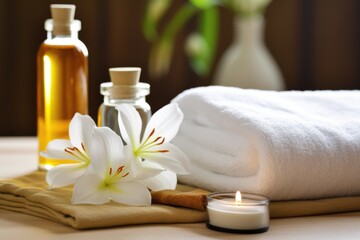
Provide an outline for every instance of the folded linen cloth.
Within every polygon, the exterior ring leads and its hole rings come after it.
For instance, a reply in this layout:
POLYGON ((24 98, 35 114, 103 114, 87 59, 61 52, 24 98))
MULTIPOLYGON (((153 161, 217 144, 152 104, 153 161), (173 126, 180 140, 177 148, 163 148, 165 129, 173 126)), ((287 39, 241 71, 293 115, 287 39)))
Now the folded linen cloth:
POLYGON ((174 207, 166 205, 153 204, 145 207, 127 206, 112 202, 108 204, 98 205, 73 205, 70 203, 72 192, 72 188, 70 187, 48 190, 45 180, 45 172, 34 172, 34 173, 14 179, 0 180, 0 208, 27 214, 43 218, 70 226, 77 229, 99 228, 105 227, 151 223, 181 223, 204 222, 207 214, 203 211, 179 207, 174 207))
POLYGON ((173 143, 185 151, 191 160, 190 175, 179 176, 180 182, 212 191, 241 191, 262 194, 273 200, 313 199, 344 196, 360 195, 360 91, 292 91, 276 92, 216 86, 193 88, 180 94, 174 100, 184 113, 184 120, 173 143))
MULTIPOLYGON (((153 199, 153 203, 161 203, 146 207, 138 207, 126 206, 114 203, 99 205, 70 205, 71 193, 71 187, 48 190, 46 185, 44 172, 34 172, 34 173, 14 179, 6 179, 0 180, 0 209, 8 210, 27 214, 43 218, 70 226, 77 229, 82 229, 108 227, 150 223, 184 223, 203 222, 208 218, 205 209, 205 204, 207 192, 203 190, 184 185, 179 185, 177 190, 166 190, 152 193, 153 199), (175 207, 165 205, 181 206, 175 207), (200 211, 193 209, 200 209, 200 211)), ((335 198, 312 200, 269 202, 270 218, 293 217, 314 215, 355 211, 360 211, 360 196, 350 197, 335 198)))

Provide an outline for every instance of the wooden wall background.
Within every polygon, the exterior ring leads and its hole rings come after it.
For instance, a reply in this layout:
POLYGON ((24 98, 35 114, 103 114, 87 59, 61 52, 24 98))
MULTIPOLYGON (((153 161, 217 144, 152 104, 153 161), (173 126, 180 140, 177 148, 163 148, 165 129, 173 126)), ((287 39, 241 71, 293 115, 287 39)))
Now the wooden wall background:
MULTIPOLYGON (((184 33, 189 32, 193 26, 188 25, 179 36, 175 55, 176 59, 173 63, 169 74, 160 79, 149 79, 147 63, 149 51, 149 44, 143 37, 140 27, 146 0, 65 0, 61 1, 49 0, 0 0, 0 136, 23 135, 36 135, 36 56, 37 48, 47 35, 43 27, 45 19, 50 17, 49 4, 54 3, 73 3, 77 5, 76 18, 81 20, 83 27, 79 37, 88 47, 90 54, 89 63, 90 85, 89 89, 90 103, 90 114, 95 120, 98 107, 102 101, 102 97, 99 93, 99 83, 109 81, 108 68, 120 66, 138 66, 142 68, 142 81, 151 83, 151 94, 147 99, 154 111, 167 103, 180 92, 188 88, 211 84, 212 74, 204 78, 197 77, 190 69, 181 47, 184 33)), ((285 78, 288 89, 360 89, 360 1, 356 0, 274 0, 268 8, 266 14, 266 43, 279 64, 285 78)), ((217 59, 230 43, 232 35, 232 15, 223 9, 221 25, 221 39, 217 59)), ((185 0, 175 0, 175 7, 185 0)))

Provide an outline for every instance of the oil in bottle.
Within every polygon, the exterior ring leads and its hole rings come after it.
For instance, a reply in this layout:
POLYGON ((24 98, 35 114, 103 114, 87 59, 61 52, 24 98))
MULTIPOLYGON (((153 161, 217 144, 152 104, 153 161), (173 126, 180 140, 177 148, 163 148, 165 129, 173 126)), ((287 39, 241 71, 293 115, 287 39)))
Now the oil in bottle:
MULTIPOLYGON (((86 47, 78 38, 78 32, 81 28, 81 24, 79 20, 74 20, 75 6, 64 4, 51 4, 52 19, 45 20, 45 30, 47 30, 47 38, 41 45, 38 51, 37 60, 37 132, 39 144, 39 152, 45 150, 47 145, 51 140, 58 139, 68 139, 68 127, 71 120, 75 113, 88 114, 88 52, 86 47)), ((67 163, 63 160, 49 159, 39 156, 39 168, 42 170, 47 170, 60 163, 67 163)))

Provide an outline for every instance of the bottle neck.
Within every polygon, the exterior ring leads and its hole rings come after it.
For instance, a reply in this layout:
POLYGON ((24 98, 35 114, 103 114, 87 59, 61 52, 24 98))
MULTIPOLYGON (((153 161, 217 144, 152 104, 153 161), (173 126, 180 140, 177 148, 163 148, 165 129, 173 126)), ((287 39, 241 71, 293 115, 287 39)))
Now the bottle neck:
POLYGON ((111 82, 105 82, 100 84, 100 92, 104 97, 104 103, 109 102, 116 104, 116 101, 120 101, 119 104, 123 101, 128 101, 132 103, 139 101, 145 101, 145 96, 147 96, 150 92, 150 86, 149 84, 140 82, 135 85, 115 85, 111 82))
POLYGON ((67 38, 78 39, 78 31, 67 31, 59 32, 51 31, 47 31, 47 39, 62 38, 67 38))
POLYGON ((109 105, 115 105, 127 103, 128 104, 132 104, 139 105, 144 102, 146 102, 146 100, 145 96, 141 96, 137 98, 123 98, 125 99, 117 98, 111 98, 110 96, 106 95, 104 97, 104 104, 109 105))
POLYGON ((239 43, 243 45, 256 45, 263 44, 263 26, 264 24, 262 15, 258 15, 254 16, 246 17, 242 18, 238 16, 236 16, 234 20, 235 32, 234 31, 235 36, 234 40, 239 43))
POLYGON ((61 38, 65 38, 78 39, 78 33, 81 29, 81 22, 78 20, 74 20, 70 23, 64 23, 56 21, 52 19, 47 19, 45 22, 45 29, 47 32, 47 39, 61 38))

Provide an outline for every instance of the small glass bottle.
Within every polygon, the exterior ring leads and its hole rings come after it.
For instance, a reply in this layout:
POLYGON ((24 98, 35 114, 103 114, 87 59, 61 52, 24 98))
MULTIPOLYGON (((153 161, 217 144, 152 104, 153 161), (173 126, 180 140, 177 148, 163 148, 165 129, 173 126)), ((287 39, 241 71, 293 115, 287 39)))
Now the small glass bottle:
POLYGON ((131 67, 124 68, 120 67, 118 68, 110 68, 109 70, 111 81, 100 84, 100 92, 104 97, 104 102, 100 106, 98 112, 98 126, 107 126, 120 135, 120 132, 118 124, 118 113, 116 106, 124 103, 133 105, 139 113, 142 120, 142 134, 145 127, 151 116, 151 107, 146 101, 145 97, 150 93, 150 84, 139 82, 141 68, 131 67))
MULTIPOLYGON (((45 30, 47 30, 47 38, 41 45, 38 51, 37 58, 37 132, 39 144, 39 152, 45 150, 49 141, 56 139, 68 139, 68 129, 69 123, 76 112, 83 114, 88 114, 88 51, 86 47, 78 38, 78 32, 81 28, 81 22, 78 20, 74 20, 75 9, 75 5, 59 4, 51 4, 51 11, 52 19, 45 20, 45 30)), ((61 160, 49 159, 39 156, 39 168, 42 170, 47 170, 60 163, 65 163, 61 160)))

